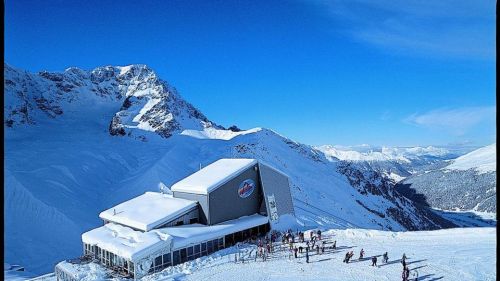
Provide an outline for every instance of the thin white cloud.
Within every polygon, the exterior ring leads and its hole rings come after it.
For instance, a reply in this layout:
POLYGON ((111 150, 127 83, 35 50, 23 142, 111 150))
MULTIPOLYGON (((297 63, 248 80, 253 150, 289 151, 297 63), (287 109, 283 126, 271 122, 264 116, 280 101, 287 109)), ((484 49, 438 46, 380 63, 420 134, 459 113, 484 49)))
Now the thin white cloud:
POLYGON ((453 0, 431 1, 408 0, 404 1, 381 0, 377 1, 359 0, 335 0, 327 1, 319 0, 315 1, 330 14, 336 26, 357 40, 394 52, 437 57, 445 57, 494 60, 496 56, 496 13, 496 2, 491 0, 453 0))
POLYGON ((402 120, 408 123, 427 128, 438 129, 444 129, 456 135, 463 135, 471 128, 483 122, 495 120, 496 108, 495 106, 489 106, 485 107, 467 107, 450 109, 446 108, 438 109, 420 114, 415 113, 402 120))

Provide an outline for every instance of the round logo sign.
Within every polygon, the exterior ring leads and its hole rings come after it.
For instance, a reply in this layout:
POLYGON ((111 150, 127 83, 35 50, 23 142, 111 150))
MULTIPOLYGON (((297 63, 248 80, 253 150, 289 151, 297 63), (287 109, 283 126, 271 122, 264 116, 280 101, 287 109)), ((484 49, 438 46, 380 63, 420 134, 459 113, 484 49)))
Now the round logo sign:
POLYGON ((238 194, 241 198, 245 198, 251 195, 253 192, 255 188, 255 184, 253 180, 249 179, 245 180, 240 184, 240 185, 238 189, 238 194))

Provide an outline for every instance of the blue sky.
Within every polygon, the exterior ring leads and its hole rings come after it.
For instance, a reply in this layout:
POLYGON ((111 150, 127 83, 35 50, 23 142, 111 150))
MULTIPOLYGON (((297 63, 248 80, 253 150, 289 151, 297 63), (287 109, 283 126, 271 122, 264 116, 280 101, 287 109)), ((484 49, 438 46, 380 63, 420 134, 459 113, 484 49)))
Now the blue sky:
POLYGON ((363 0, 309 1, 132 1, 128 0, 74 1, 42 1, 6 0, 5 5, 5 60, 11 65, 31 71, 49 70, 60 71, 73 65, 87 70, 104 65, 148 64, 163 78, 176 87, 184 98, 196 106, 212 120, 225 126, 235 124, 242 128, 267 127, 295 140, 313 145, 328 144, 353 145, 363 144, 399 146, 460 144, 485 145, 496 141, 495 15, 496 1, 367 1, 363 0))

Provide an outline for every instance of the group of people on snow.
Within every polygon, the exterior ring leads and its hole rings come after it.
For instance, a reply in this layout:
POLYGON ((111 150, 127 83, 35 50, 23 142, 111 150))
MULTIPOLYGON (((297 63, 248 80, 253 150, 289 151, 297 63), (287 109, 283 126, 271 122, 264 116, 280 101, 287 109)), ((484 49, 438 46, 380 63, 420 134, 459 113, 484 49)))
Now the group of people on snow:
MULTIPOLYGON (((326 242, 322 240, 322 235, 321 230, 307 232, 298 231, 295 233, 289 229, 288 231, 281 233, 281 240, 283 246, 288 244, 289 248, 289 257, 291 258, 293 253, 293 258, 299 258, 299 254, 305 253, 306 263, 309 263, 310 252, 315 250, 318 255, 324 253, 326 242), (296 242, 296 236, 300 244, 297 247, 296 242), (309 234, 309 240, 304 239, 309 234)), ((270 234, 270 237, 266 236, 264 240, 260 239, 258 241, 258 249, 256 257, 261 255, 264 261, 267 259, 267 255, 273 252, 273 243, 277 240, 280 234, 275 232, 270 234)), ((407 257, 404 253, 401 260, 403 266, 402 277, 402 281, 410 281, 410 270, 406 262, 407 257)), ((343 263, 349 263, 354 256, 354 251, 347 251, 343 263)), ((387 264, 389 260, 388 252, 385 252, 382 256, 382 262, 387 264)), ((365 257, 365 251, 362 247, 360 251, 358 260, 362 261, 365 257)), ((377 264, 378 259, 376 255, 371 257, 372 266, 378 267, 377 264)), ((335 250, 337 248, 336 239, 330 247, 330 248, 335 250)))

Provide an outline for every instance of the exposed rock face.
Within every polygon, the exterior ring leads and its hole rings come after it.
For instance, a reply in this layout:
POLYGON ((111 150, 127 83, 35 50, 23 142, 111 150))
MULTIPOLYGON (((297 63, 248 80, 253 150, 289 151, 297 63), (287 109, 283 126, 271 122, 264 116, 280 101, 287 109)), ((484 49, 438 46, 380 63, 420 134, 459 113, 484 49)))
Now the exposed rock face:
POLYGON ((34 74, 15 69, 6 64, 4 66, 6 97, 6 105, 4 109, 5 123, 9 128, 23 124, 33 124, 45 118, 55 118, 64 114, 66 110, 73 111, 75 107, 89 107, 110 106, 114 112, 109 121, 109 134, 117 136, 121 136, 129 134, 134 131, 147 131, 154 132, 163 137, 168 137, 185 129, 195 129, 199 130, 208 127, 221 128, 209 121, 201 112, 185 101, 179 96, 176 90, 157 77, 156 73, 145 65, 133 65, 125 67, 115 67, 111 66, 99 67, 91 71, 87 71, 76 68, 70 68, 62 73, 44 71, 34 74))
POLYGON ((338 172, 346 176, 351 186, 357 189, 359 193, 366 196, 373 195, 382 197, 393 204, 393 206, 384 206, 377 204, 377 200, 363 199, 364 203, 360 200, 355 200, 360 206, 382 218, 391 219, 403 225, 409 230, 413 230, 434 229, 444 227, 454 227, 454 224, 433 213, 424 206, 416 205, 401 194, 395 189, 393 181, 383 176, 379 172, 368 169, 363 165, 359 165, 355 163, 342 161, 338 166, 338 172), (373 202, 372 207, 367 206, 373 202))

